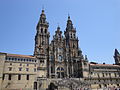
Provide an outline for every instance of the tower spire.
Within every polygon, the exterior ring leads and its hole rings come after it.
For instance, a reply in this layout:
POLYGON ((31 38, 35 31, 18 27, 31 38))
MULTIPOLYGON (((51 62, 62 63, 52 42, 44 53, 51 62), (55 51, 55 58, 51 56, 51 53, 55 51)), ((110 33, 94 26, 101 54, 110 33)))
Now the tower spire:
POLYGON ((68 12, 68 20, 70 20, 70 14, 68 12))
POLYGON ((117 54, 119 54, 118 50, 116 48, 115 51, 114 55, 117 56, 117 54))
MULTIPOLYGON (((38 22, 36 29, 37 31, 35 38, 35 43, 34 56, 39 60, 38 63, 39 66, 37 67, 39 68, 43 67, 44 65, 44 69, 45 70, 41 71, 46 73, 40 74, 44 77, 48 77, 49 75, 49 40, 50 34, 49 36, 50 33, 48 31, 49 24, 48 23, 46 20, 46 16, 44 12, 44 10, 42 10, 39 21, 38 22), (41 65, 41 61, 45 62, 41 65)), ((41 70, 40 68, 39 70, 37 71, 41 70)))
POLYGON ((42 54, 41 53, 42 48, 41 48, 42 46, 44 50, 43 50, 46 55, 47 51, 46 49, 45 51, 45 48, 49 48, 48 47, 49 42, 48 44, 49 41, 49 34, 48 29, 49 25, 47 21, 46 20, 46 16, 44 12, 44 10, 42 10, 39 21, 38 20, 37 28, 36 26, 37 31, 35 39, 35 48, 34 55, 42 54), (39 35, 39 33, 40 33, 40 34, 39 35))
POLYGON ((70 20, 70 15, 68 13, 68 18, 67 23, 66 30, 72 30, 73 29, 73 25, 71 19, 70 20))
POLYGON ((42 11, 40 15, 40 18, 37 25, 37 30, 38 28, 38 27, 42 25, 48 27, 49 27, 49 23, 46 21, 46 17, 44 9, 42 9, 42 11))

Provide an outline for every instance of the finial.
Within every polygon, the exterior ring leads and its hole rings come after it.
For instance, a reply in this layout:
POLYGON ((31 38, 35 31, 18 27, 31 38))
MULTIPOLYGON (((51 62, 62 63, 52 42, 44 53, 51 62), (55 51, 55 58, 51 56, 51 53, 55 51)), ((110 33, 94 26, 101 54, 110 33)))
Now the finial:
POLYGON ((68 19, 70 19, 70 14, 68 12, 68 19))

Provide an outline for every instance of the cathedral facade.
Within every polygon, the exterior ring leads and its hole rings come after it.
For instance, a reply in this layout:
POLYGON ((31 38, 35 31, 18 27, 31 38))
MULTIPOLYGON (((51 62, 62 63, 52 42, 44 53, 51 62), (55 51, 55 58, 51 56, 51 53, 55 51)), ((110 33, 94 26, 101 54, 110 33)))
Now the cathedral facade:
POLYGON ((70 16, 68 16, 67 24, 66 26, 66 30, 64 32, 64 36, 62 35, 62 31, 61 31, 59 26, 58 26, 56 31, 55 32, 55 36, 54 34, 53 39, 50 43, 49 40, 50 34, 48 30, 49 25, 47 21, 46 22, 46 17, 44 13, 44 10, 42 10, 42 15, 41 13, 40 19, 37 25, 37 29, 36 27, 37 32, 35 38, 35 48, 34 55, 40 60, 40 64, 42 62, 47 65, 46 67, 47 75, 46 75, 47 77, 56 78, 73 77, 83 77, 82 72, 80 72, 82 68, 82 63, 84 62, 85 64, 85 61, 83 57, 82 52, 79 47, 78 42, 79 41, 77 36, 76 35, 76 30, 73 26, 72 22, 70 18, 70 16))
POLYGON ((4 53, 0 52, 0 90, 52 90, 50 86, 53 84, 59 90, 70 90, 74 89, 77 90, 85 87, 93 89, 97 89, 105 87, 119 87, 120 85, 120 55, 117 49, 115 49, 114 60, 115 58, 115 64, 108 64, 102 63, 104 64, 99 64, 95 62, 89 62, 86 55, 84 57, 83 55, 78 43, 79 43, 78 36, 77 38, 76 31, 77 31, 74 27, 69 15, 67 21, 66 28, 63 36, 62 31, 61 32, 59 25, 55 31, 55 35, 53 35, 53 39, 50 41, 49 23, 47 22, 46 17, 44 10, 42 10, 42 12, 40 16, 40 18, 36 27, 35 46, 33 55, 23 55, 4 53))

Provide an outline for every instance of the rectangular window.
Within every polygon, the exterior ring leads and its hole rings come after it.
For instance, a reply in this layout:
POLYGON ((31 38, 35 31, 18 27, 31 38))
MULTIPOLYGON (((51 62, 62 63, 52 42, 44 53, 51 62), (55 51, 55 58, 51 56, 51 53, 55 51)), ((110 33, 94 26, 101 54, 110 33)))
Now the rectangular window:
POLYGON ((26 78, 26 80, 29 80, 29 75, 27 75, 26 78))
POLYGON ((11 80, 11 76, 13 75, 9 74, 8 76, 8 80, 11 80))
POLYGON ((12 65, 12 63, 9 64, 12 65))
POLYGON ((18 75, 18 80, 21 80, 21 75, 18 75))
POLYGON ((22 71, 22 68, 19 68, 19 71, 22 71))
POLYGON ((26 71, 29 71, 29 68, 26 68, 26 71))
POLYGON ((36 68, 34 68, 34 72, 36 72, 36 68))
POLYGON ((12 67, 8 67, 9 71, 12 71, 12 67))
POLYGON ((5 78, 5 74, 3 74, 2 80, 6 79, 5 78))

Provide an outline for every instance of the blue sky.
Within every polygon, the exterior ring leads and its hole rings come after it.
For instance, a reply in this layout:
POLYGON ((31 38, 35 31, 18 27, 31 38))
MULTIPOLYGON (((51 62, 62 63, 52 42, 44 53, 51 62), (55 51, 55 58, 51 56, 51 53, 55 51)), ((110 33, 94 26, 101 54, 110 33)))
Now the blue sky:
POLYGON ((106 63, 110 63, 110 64, 114 63, 113 55, 114 53, 114 49, 117 48, 120 52, 120 43, 119 39, 120 33, 120 0, 0 0, 0 52, 14 53, 19 54, 32 55, 34 50, 34 37, 36 33, 36 27, 41 11, 43 5, 44 7, 47 18, 48 23, 49 21, 49 31, 51 35, 52 40, 52 36, 58 25, 58 22, 61 29, 63 31, 65 30, 67 18, 69 13, 74 25, 77 31, 77 35, 79 38, 79 45, 84 55, 88 55, 88 57, 89 61, 93 61, 101 63, 105 62, 106 63))

